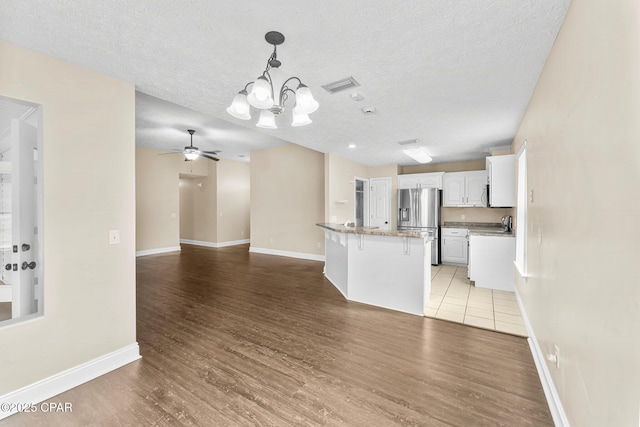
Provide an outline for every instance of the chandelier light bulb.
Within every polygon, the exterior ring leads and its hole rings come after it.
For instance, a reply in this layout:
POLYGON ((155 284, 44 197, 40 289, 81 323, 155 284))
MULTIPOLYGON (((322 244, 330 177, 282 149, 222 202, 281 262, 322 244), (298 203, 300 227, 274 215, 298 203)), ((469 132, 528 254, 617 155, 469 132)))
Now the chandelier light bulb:
POLYGON ((231 105, 227 108, 227 112, 233 116, 239 119, 244 120, 248 120, 251 118, 250 111, 250 106, 247 100, 247 96, 248 94, 246 90, 242 90, 235 96, 233 100, 231 105))
POLYGON ((277 127, 275 121, 275 115, 269 110, 261 110, 259 121, 255 124, 258 127, 269 129, 276 129, 277 127))
POLYGON ((307 125, 311 123, 312 123, 312 121, 307 114, 303 114, 298 111, 297 107, 294 107, 292 111, 293 117, 292 123, 291 125, 295 127, 307 125))
POLYGON ((273 105, 273 99, 271 95, 271 85, 268 80, 264 76, 260 76, 254 81, 252 89, 250 93, 247 98, 249 103, 256 108, 261 109, 270 109, 273 105))
POLYGON ((309 114, 314 112, 318 109, 319 105, 317 101, 313 97, 309 88, 305 85, 301 83, 298 87, 296 93, 296 102, 298 110, 301 114, 309 114))

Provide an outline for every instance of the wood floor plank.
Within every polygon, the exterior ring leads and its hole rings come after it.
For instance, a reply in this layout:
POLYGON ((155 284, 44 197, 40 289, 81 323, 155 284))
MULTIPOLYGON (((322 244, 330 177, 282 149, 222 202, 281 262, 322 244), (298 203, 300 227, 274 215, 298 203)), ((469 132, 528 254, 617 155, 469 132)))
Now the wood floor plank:
POLYGON ((137 269, 137 333, 143 358, 50 400, 73 403, 73 414, 17 414, 0 423, 4 425, 154 425, 225 426, 248 425, 274 426, 289 425, 383 426, 388 425, 449 426, 499 425, 536 426, 553 425, 526 339, 429 318, 424 318, 347 301, 323 276, 320 262, 249 253, 247 245, 215 249, 183 245, 183 251, 139 258, 137 269))

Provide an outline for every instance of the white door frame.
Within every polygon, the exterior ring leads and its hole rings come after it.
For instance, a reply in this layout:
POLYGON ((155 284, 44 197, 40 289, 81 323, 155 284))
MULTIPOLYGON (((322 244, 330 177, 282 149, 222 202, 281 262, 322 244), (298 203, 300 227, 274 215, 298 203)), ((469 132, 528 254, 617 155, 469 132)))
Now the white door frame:
POLYGON ((354 178, 354 209, 353 207, 354 213, 354 224, 357 220, 357 181, 361 181, 364 182, 363 189, 364 189, 363 202, 363 226, 368 226, 369 224, 370 213, 369 198, 369 179, 356 176, 354 178))

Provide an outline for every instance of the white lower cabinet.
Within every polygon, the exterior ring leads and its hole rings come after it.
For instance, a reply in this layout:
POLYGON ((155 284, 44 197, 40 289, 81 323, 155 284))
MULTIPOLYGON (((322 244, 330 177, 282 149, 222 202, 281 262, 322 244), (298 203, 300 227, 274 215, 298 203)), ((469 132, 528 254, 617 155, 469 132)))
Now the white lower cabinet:
POLYGON ((475 286, 479 288, 487 288, 508 291, 514 291, 515 283, 515 272, 514 268, 515 252, 515 237, 509 236, 497 236, 475 235, 472 233, 469 237, 469 272, 470 280, 475 281, 475 286))
POLYGON ((442 242, 441 255, 441 259, 442 263, 446 264, 467 265, 468 259, 468 240, 467 238, 468 230, 459 228, 442 228, 441 233, 442 242))

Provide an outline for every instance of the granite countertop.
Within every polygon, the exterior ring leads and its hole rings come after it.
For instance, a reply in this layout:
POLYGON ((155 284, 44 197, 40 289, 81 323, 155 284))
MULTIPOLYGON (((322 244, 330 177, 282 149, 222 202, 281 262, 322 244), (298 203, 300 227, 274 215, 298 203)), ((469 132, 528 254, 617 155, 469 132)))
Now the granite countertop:
POLYGON ((504 232, 502 224, 498 223, 485 223, 463 222, 445 222, 442 228, 463 228, 468 229, 470 235, 483 236, 497 236, 510 237, 514 236, 513 231, 509 232, 504 232))
POLYGON ((382 230, 377 227, 367 227, 363 226, 355 227, 349 227, 342 224, 328 223, 317 223, 316 225, 322 228, 337 232, 356 234, 362 234, 386 236, 408 237, 419 238, 423 238, 428 236, 428 233, 419 231, 399 230, 382 230))

